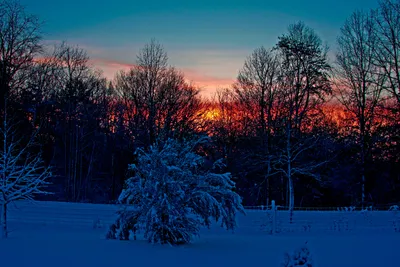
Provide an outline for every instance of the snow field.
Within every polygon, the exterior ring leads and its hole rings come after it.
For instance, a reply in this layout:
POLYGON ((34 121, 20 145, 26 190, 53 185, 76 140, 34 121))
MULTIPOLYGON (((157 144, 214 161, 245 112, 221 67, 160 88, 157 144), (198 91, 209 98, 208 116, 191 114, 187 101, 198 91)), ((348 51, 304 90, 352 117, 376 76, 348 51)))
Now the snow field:
POLYGON ((356 266, 399 267, 400 263, 397 253, 400 242, 400 233, 394 231, 391 221, 398 217, 394 212, 370 212, 366 215, 359 212, 295 212, 294 225, 288 225, 288 212, 278 211, 277 235, 268 234, 268 212, 247 212, 247 216, 238 215, 238 227, 234 234, 215 225, 210 229, 202 229, 200 238, 192 244, 179 247, 152 245, 143 240, 133 241, 106 240, 104 236, 109 224, 116 218, 115 213, 117 206, 108 205, 46 202, 17 202, 15 206, 10 205, 10 237, 6 240, 0 240, 0 266, 38 266, 43 267, 52 266, 97 266, 116 266, 121 265, 148 266, 280 266, 283 260, 284 252, 296 249, 307 241, 316 265, 321 267, 356 266), (348 221, 348 230, 339 230, 333 226, 348 221), (99 228, 93 228, 95 220, 100 220, 99 228), (305 223, 312 225, 309 231, 303 227, 305 223))

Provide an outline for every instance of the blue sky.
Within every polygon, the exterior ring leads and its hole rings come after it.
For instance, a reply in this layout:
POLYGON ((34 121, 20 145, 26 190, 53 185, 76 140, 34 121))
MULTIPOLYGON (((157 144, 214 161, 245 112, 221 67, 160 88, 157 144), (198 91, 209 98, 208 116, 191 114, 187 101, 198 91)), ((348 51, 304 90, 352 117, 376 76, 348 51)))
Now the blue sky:
POLYGON ((28 12, 38 15, 44 22, 43 30, 46 41, 66 41, 86 49, 93 60, 94 65, 104 70, 105 75, 110 78, 117 69, 123 69, 134 63, 137 51, 152 38, 163 44, 168 53, 171 64, 183 70, 188 77, 208 92, 213 92, 216 87, 226 86, 234 80, 246 57, 256 48, 262 45, 272 48, 279 36, 286 32, 287 26, 300 20, 311 26, 334 51, 336 38, 346 18, 357 9, 369 9, 377 6, 377 0, 309 0, 297 1, 293 0, 235 1, 218 1, 202 0, 198 1, 122 0, 71 0, 67 1, 45 0, 20 0, 26 7, 28 12))

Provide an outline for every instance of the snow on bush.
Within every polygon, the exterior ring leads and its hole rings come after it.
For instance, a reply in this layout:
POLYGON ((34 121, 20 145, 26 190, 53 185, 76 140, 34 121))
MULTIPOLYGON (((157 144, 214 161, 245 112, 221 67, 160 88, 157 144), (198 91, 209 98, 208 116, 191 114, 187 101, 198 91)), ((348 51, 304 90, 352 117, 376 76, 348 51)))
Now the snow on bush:
POLYGON ((196 153, 195 148, 208 139, 202 139, 195 141, 180 142, 170 139, 162 145, 156 144, 147 151, 137 149, 138 162, 128 167, 135 174, 126 181, 124 189, 119 198, 119 202, 127 206, 119 212, 119 218, 111 227, 107 238, 129 240, 130 233, 143 232, 146 239, 152 243, 182 244, 191 242, 194 237, 198 235, 200 226, 210 226, 212 218, 216 221, 221 220, 222 226, 229 230, 233 230, 236 226, 236 215, 237 211, 244 212, 240 196, 234 192, 235 186, 230 173, 218 173, 224 165, 219 159, 210 170, 205 170, 203 157, 196 153))
POLYGON ((285 258, 283 264, 282 262, 282 267, 298 267, 302 266, 306 267, 310 267, 314 266, 311 254, 307 246, 307 241, 303 246, 295 251, 291 254, 287 253, 285 253, 285 258))
POLYGON ((400 210, 398 205, 392 205, 389 209, 389 211, 399 211, 400 210))

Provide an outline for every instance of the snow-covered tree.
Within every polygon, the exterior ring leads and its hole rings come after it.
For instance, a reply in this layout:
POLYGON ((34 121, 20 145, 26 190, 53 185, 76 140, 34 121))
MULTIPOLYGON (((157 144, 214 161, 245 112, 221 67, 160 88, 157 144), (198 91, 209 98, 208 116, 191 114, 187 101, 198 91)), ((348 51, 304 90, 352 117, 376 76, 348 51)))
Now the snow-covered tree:
POLYGON ((108 234, 108 238, 129 240, 130 232, 142 231, 150 243, 177 244, 189 243, 198 233, 201 226, 210 226, 212 220, 220 221, 227 230, 233 230, 236 226, 236 215, 238 211, 244 213, 240 195, 234 192, 235 186, 230 173, 219 173, 224 164, 218 160, 211 169, 206 170, 203 157, 196 153, 195 148, 206 139, 193 141, 180 142, 172 139, 167 140, 164 144, 156 144, 147 151, 137 149, 138 162, 128 167, 135 174, 126 181, 125 187, 119 198, 119 202, 126 205, 119 213, 119 217, 116 223, 112 225, 108 234))
POLYGON ((32 199, 35 194, 48 194, 43 188, 49 184, 48 180, 51 176, 51 171, 50 167, 46 167, 41 157, 40 153, 30 153, 34 143, 34 135, 30 138, 27 144, 23 144, 23 139, 16 139, 16 131, 17 125, 9 122, 5 111, 3 125, 0 130, 2 147, 0 150, 0 208, 1 214, 0 219, 2 231, 2 237, 6 239, 8 235, 7 224, 7 206, 14 201, 24 199, 32 199))
POLYGON ((302 247, 298 249, 292 254, 286 253, 284 262, 282 263, 282 267, 299 267, 303 266, 306 267, 310 267, 314 266, 311 254, 307 246, 307 241, 302 247))

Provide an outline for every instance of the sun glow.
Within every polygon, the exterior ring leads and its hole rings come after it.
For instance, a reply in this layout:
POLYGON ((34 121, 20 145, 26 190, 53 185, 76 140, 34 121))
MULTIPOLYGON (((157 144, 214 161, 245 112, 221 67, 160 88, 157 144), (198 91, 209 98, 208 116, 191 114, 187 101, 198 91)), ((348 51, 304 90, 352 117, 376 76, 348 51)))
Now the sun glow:
POLYGON ((220 113, 219 109, 215 108, 211 108, 213 109, 209 109, 205 111, 204 112, 202 118, 205 120, 211 121, 215 121, 215 120, 219 119, 220 115, 220 113))

